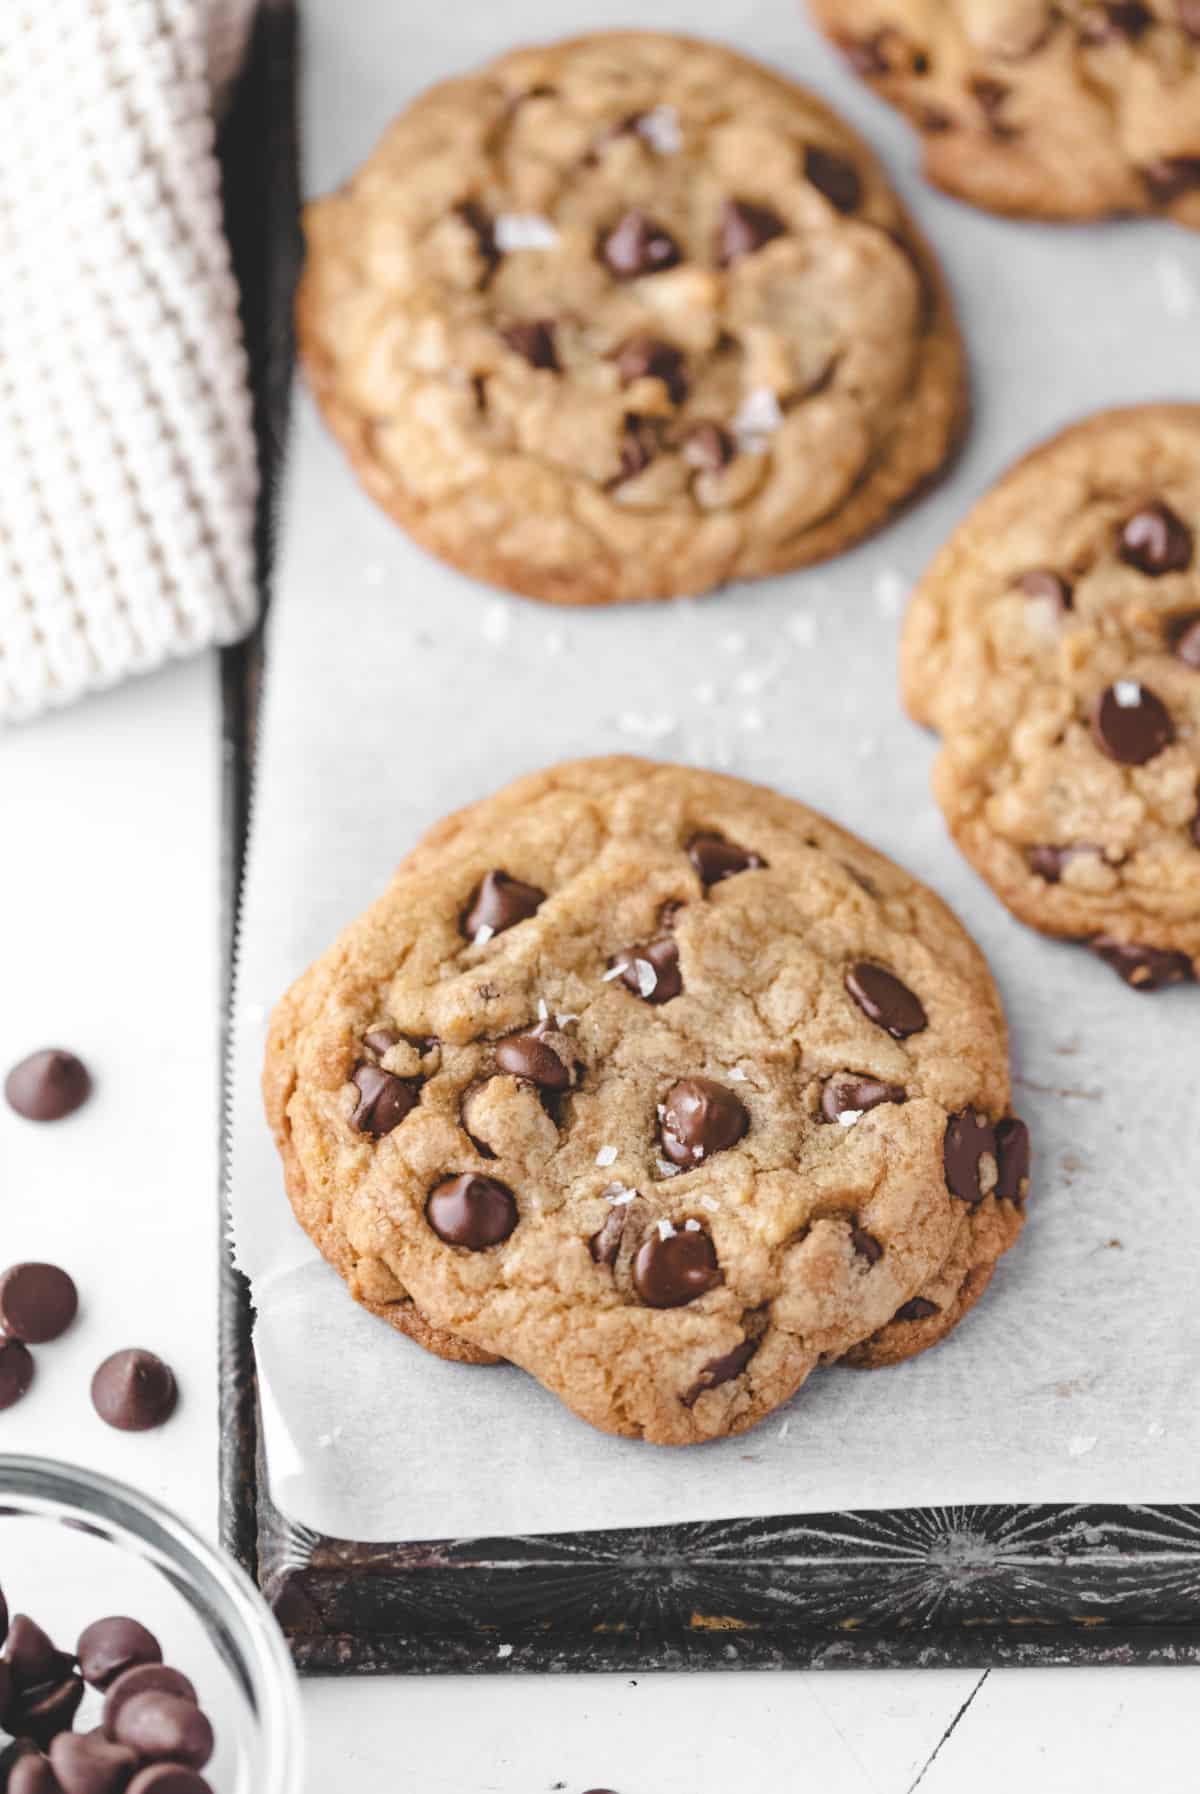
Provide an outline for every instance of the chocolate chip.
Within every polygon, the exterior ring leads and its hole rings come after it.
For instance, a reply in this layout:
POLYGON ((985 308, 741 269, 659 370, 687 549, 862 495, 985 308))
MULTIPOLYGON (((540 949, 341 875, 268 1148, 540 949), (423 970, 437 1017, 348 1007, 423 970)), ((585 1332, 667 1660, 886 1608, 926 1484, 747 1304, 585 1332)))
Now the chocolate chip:
POLYGON ((1138 990, 1151 991, 1194 980, 1196 974, 1192 961, 1188 955, 1179 951, 1117 941, 1108 936, 1097 936, 1088 943, 1091 950, 1122 977, 1126 983, 1138 990))
POLYGON ((554 320, 544 319, 517 322, 502 330, 501 334, 506 344, 533 368, 557 372, 562 371, 557 354, 554 320))
POLYGON ((426 1205, 426 1217, 431 1228, 446 1243, 475 1251, 485 1250, 506 1240, 515 1229, 519 1218, 516 1202, 511 1190, 498 1180, 475 1174, 465 1174, 444 1180, 431 1192, 426 1205))
POLYGON ((192 1700, 157 1689, 132 1695, 123 1702, 116 1715, 114 1728, 117 1742, 127 1746, 145 1761, 166 1761, 197 1769, 203 1768, 211 1756, 214 1742, 211 1724, 192 1700))
POLYGON ((617 370, 624 386, 643 378, 653 378, 662 381, 673 404, 682 404, 687 397, 686 357, 676 345, 647 333, 640 333, 627 339, 616 353, 617 370))
POLYGON ((700 471, 719 472, 733 460, 736 452, 736 444, 732 434, 714 421, 700 421, 690 427, 683 438, 682 447, 683 459, 692 467, 700 471))
POLYGON ((1176 15, 1181 28, 1185 34, 1195 40, 1200 42, 1200 0, 1176 0, 1176 15))
POLYGON ((162 1763, 149 1766, 140 1771, 128 1785, 125 1794, 212 1794, 211 1784, 196 1772, 183 1765, 162 1763))
POLYGON ((482 930, 490 931, 483 938, 488 939, 531 917, 545 900, 546 892, 512 877, 506 872, 498 869, 487 873, 475 891, 461 924, 461 931, 473 943, 482 930))
POLYGON ((1192 610, 1172 619, 1168 626, 1167 635, 1173 654, 1193 670, 1200 671, 1200 610, 1192 610))
POLYGON ((363 1035, 363 1046, 381 1058, 400 1042, 400 1035, 390 1028, 377 1028, 363 1035))
POLYGON ((906 1303, 895 1313, 894 1322, 910 1322, 929 1318, 941 1312, 937 1305, 925 1298, 917 1296, 906 1303))
POLYGON ((1166 748, 1175 738, 1170 714, 1161 699, 1149 688, 1133 680, 1125 680, 1107 688, 1097 698, 1092 712, 1091 729, 1096 745, 1112 760, 1125 765, 1143 765, 1166 748))
POLYGON ((122 1794, 133 1771, 139 1767, 139 1756, 126 1746, 112 1742, 102 1735, 63 1733, 54 1740, 50 1748, 50 1761, 62 1794, 122 1794))
POLYGON ((59 1651, 45 1631, 26 1614, 15 1614, 7 1631, 4 1649, 4 1659, 10 1670, 13 1689, 19 1693, 57 1679, 74 1670, 74 1659, 69 1654, 59 1651))
POLYGON ((137 1665, 162 1663, 162 1652, 157 1638, 138 1622, 125 1616, 112 1616, 95 1621, 82 1632, 77 1642, 76 1653, 84 1680, 92 1686, 105 1691, 124 1672, 137 1665))
POLYGON ((768 242, 784 234, 786 228, 782 219, 769 208, 733 199, 727 199, 722 202, 717 225, 716 259, 719 266, 727 268, 764 247, 768 242))
POLYGON ((1193 539, 1191 531, 1169 505, 1157 500, 1136 512, 1123 524, 1120 534, 1118 552, 1119 559, 1150 577, 1158 577, 1189 569, 1193 553, 1193 539))
POLYGON ((1049 601, 1061 614, 1073 609, 1073 586, 1062 575, 1050 569, 1032 569, 1021 575, 1017 582, 1019 588, 1028 598, 1049 601))
POLYGON ((1060 882, 1065 867, 1078 852, 1087 851, 1074 846, 1062 846, 1051 844, 1039 844, 1027 848, 1025 852, 1026 861, 1032 871, 1046 882, 1052 884, 1060 882))
POLYGON ((953 129, 956 122, 951 114, 940 108, 926 104, 915 109, 913 113, 913 121, 918 129, 928 134, 943 134, 953 129))
POLYGON ((820 1105, 823 1120, 833 1123, 838 1121, 842 1115, 863 1113, 883 1104, 898 1104, 906 1101, 906 1091, 900 1086, 853 1074, 838 1074, 826 1080, 822 1090, 820 1105))
POLYGON ((614 1205, 601 1227, 590 1239, 589 1246, 592 1259, 596 1264, 610 1267, 615 1263, 628 1217, 628 1204, 614 1205))
POLYGON ((952 1195, 973 1206, 982 1200, 986 1193, 982 1183, 984 1157, 997 1162, 997 1144, 995 1130, 986 1117, 971 1107, 949 1118, 944 1138, 943 1158, 946 1184, 952 1195))
POLYGON ((739 1099, 723 1085, 708 1078, 698 1077, 678 1081, 668 1093, 663 1107, 661 1134, 663 1151, 674 1164, 689 1167, 700 1164, 717 1152, 731 1148, 747 1133, 750 1123, 749 1114, 739 1099))
POLYGON ((36 1052, 13 1067, 6 1078, 5 1093, 9 1105, 24 1118, 40 1122, 49 1122, 63 1118, 79 1109, 90 1095, 91 1081, 87 1068, 77 1056, 65 1049, 53 1048, 36 1052))
POLYGON ((874 1265, 882 1258, 884 1249, 880 1241, 872 1234, 857 1224, 851 1227, 851 1241, 857 1255, 865 1259, 869 1265, 874 1265))
POLYGON ((1031 1158, 1030 1137, 1027 1125, 1017 1117, 1005 1117, 996 1124, 995 1134, 998 1175, 995 1193, 997 1197, 1019 1205, 1023 1203, 1028 1192, 1031 1158))
POLYGON ((664 937, 645 945, 624 950, 615 956, 611 965, 621 968, 621 983, 645 1001, 655 1005, 666 1003, 681 994, 683 987, 677 942, 668 937, 664 937))
POLYGON ((78 1296, 75 1284, 67 1273, 55 1265, 32 1262, 13 1266, 0 1277, 0 1331, 27 1344, 44 1344, 60 1338, 75 1318, 78 1308, 78 1296))
POLYGON ((1080 18, 1079 31, 1081 39, 1087 44, 1100 44, 1118 36, 1134 41, 1141 37, 1153 22, 1153 14, 1138 0, 1106 0, 1106 3, 1089 7, 1080 18))
POLYGON ((885 28, 866 38, 841 40, 838 46, 851 67, 861 78, 869 80, 885 77, 890 73, 890 64, 883 48, 891 34, 885 28))
POLYGON ((1141 171, 1151 198, 1157 204, 1168 205, 1200 187, 1200 156, 1175 156, 1159 158, 1143 166, 1141 171))
POLYGON ((20 1341, 0 1338, 0 1411, 11 1407, 27 1393, 34 1376, 34 1361, 26 1346, 20 1341))
POLYGON ((704 885, 709 887, 741 872, 766 868, 766 862, 759 856, 711 832, 702 832, 693 837, 687 845, 688 857, 704 885))
POLYGON ((195 1687, 181 1672, 164 1665, 142 1664, 125 1671, 112 1683, 107 1691, 102 1716, 102 1729, 108 1738, 115 1738, 118 1719, 124 1704, 137 1695, 149 1692, 159 1692, 173 1695, 196 1704, 197 1699, 195 1687))
POLYGON ((623 280, 654 274, 676 266, 682 259, 678 244, 664 228, 644 212, 636 209, 628 211, 600 240, 597 252, 615 277, 623 280))
POLYGON ((165 1362, 149 1351, 133 1348, 114 1353, 99 1366, 92 1380, 91 1397, 96 1412, 109 1426, 121 1431, 146 1431, 165 1424, 177 1406, 178 1391, 174 1374, 165 1362))
POLYGON ((627 412, 623 418, 622 435, 619 447, 620 469, 617 484, 638 476, 655 459, 661 446, 662 420, 627 412))
POLYGON ((995 137, 1008 138, 1017 134, 1015 128, 1002 117, 1002 112, 1012 90, 1007 84, 991 77, 981 76, 972 79, 969 84, 971 93, 979 107, 990 133, 995 137))
POLYGON ((922 1004, 914 993, 891 972, 873 962, 861 961, 846 969, 844 983, 849 994, 870 1020, 897 1039, 902 1039, 923 1031, 929 1024, 922 1004))
POLYGON ((58 1735, 70 1730, 84 1695, 84 1685, 76 1675, 66 1674, 60 1678, 28 1690, 12 1702, 7 1724, 21 1736, 28 1737, 44 1752, 58 1735))
POLYGON ((852 213, 862 201, 862 182, 856 167, 846 159, 819 147, 809 145, 804 150, 804 177, 841 213, 852 213))
POLYGON ((741 1375, 759 1348, 761 1340, 748 1338, 725 1354, 712 1360, 702 1368, 695 1382, 681 1398, 683 1405, 691 1409, 702 1394, 732 1381, 741 1375))
POLYGON ((546 1090, 559 1091, 568 1089, 572 1082, 572 1071, 539 1033, 539 1028, 511 1036, 498 1043, 496 1050, 496 1062, 501 1070, 546 1090))
POLYGON ((714 1246, 709 1236, 703 1230, 685 1228, 664 1236, 656 1227, 643 1243, 634 1260, 633 1279, 638 1293, 646 1305, 657 1308, 673 1308, 691 1303, 721 1282, 721 1275, 714 1246))
MULTIPOLYGON (((6 1599, 2 1589, 0 1589, 0 1643, 2 1643, 7 1633, 9 1624, 9 1612, 6 1599)), ((0 1694, 0 1725, 3 1720, 3 1698, 0 1694)))
MULTIPOLYGON (((15 1757, 6 1782, 0 1784, 7 1787, 7 1794, 61 1794, 60 1785, 48 1761, 29 1740, 20 1740, 15 1748, 22 1753, 15 1757), (29 1745, 28 1752, 22 1748, 29 1745)), ((0 1757, 0 1770, 4 1760, 0 1757)))
POLYGON ((485 271, 479 284, 482 288, 488 285, 501 259, 501 255, 495 239, 494 221, 482 204, 475 200, 468 200, 456 206, 454 211, 474 236, 479 254, 485 265, 485 271))
POLYGON ((362 1063, 353 1072, 352 1081, 359 1091, 359 1100, 350 1118, 350 1125, 358 1132, 376 1139, 384 1137, 400 1124, 418 1103, 418 1096, 413 1084, 374 1065, 362 1063))

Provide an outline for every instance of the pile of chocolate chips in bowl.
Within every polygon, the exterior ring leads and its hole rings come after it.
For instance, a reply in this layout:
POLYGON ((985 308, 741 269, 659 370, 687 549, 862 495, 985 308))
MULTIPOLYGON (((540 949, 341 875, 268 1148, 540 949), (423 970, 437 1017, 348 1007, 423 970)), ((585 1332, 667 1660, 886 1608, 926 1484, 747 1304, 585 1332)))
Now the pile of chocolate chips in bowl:
POLYGON ((0 1633, 6 1637, 0 1659, 0 1794, 214 1794, 201 1772, 213 1753, 213 1730, 186 1675, 165 1664, 158 1640, 133 1618, 101 1618, 83 1629, 74 1653, 58 1650, 42 1628, 24 1614, 9 1616, 4 1594, 0 1590, 0 1633), (92 1718, 90 1729, 75 1729, 81 1711, 92 1718))

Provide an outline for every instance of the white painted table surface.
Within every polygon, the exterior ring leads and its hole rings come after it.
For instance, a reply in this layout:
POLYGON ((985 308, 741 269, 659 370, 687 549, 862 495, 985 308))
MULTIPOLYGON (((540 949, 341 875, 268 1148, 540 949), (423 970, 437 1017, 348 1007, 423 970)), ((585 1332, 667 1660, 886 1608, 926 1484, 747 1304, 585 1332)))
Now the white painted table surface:
MULTIPOLYGON (((69 1265, 83 1290, 82 1318, 65 1341, 39 1352, 37 1384, 24 1403, 0 1416, 0 1451, 42 1452, 101 1468, 153 1492, 211 1535, 216 1511, 219 715, 215 664, 204 657, 0 738, 0 1066, 43 1044, 66 1044, 87 1057, 98 1084, 90 1107, 58 1127, 33 1128, 0 1106, 0 1264, 35 1255, 69 1265), (168 1430, 135 1438, 107 1431, 92 1414, 86 1391, 92 1368, 107 1351, 131 1343, 158 1349, 178 1369, 183 1401, 168 1430)), ((627 1794, 734 1794, 819 1788, 849 1794, 1110 1794, 1193 1794, 1200 1755, 1200 1690, 1195 1669, 836 1672, 778 1674, 433 1678, 305 1684, 312 1794, 578 1794, 599 1786, 627 1794)))

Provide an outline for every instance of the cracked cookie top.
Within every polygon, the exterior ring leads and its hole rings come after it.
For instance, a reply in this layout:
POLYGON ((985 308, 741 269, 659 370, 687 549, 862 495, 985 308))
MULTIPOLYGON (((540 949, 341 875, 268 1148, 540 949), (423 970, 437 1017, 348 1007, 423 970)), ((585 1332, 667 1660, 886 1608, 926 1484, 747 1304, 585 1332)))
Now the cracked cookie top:
POLYGON ((1051 934, 1084 939, 1132 985, 1145 990, 1189 980, 1200 970, 1200 407, 1163 405, 1103 413, 1068 430, 1018 463, 973 510, 939 554, 914 596, 901 645, 902 684, 909 711, 944 737, 933 784, 955 840, 1016 915, 1051 934))
POLYGON ((266 1096, 298 1218, 368 1304, 406 1329, 410 1312, 467 1347, 519 1363, 594 1425, 660 1442, 687 1442, 746 1428, 790 1396, 816 1364, 953 1304, 972 1265, 982 1274, 1018 1231, 1028 1178, 1028 1136, 1010 1115, 1005 1024, 993 984, 977 948, 934 894, 832 823, 787 798, 731 778, 625 758, 568 764, 525 779, 437 826, 402 864, 387 892, 291 990, 271 1021, 266 1096))
POLYGON ((469 572, 538 598, 577 603, 672 596, 830 556, 875 526, 943 462, 963 421, 964 376, 958 335, 938 271, 873 157, 859 139, 813 95, 717 44, 625 31, 519 51, 426 93, 400 116, 347 186, 306 208, 307 264, 298 304, 300 346, 317 398, 368 488, 426 547, 469 572))
POLYGON ((1196 0, 809 0, 815 16, 861 76, 908 116, 922 136, 926 172, 934 182, 982 207, 1007 213, 1066 219, 1136 212, 1162 212, 1193 228, 1200 227, 1200 3, 1196 0))

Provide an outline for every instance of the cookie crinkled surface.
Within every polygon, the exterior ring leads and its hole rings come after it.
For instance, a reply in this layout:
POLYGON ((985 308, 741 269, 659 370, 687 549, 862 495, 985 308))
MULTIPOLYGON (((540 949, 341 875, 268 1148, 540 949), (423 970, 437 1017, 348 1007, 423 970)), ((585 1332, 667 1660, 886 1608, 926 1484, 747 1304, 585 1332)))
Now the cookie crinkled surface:
POLYGON ((580 605, 702 592, 733 579, 769 574, 834 555, 876 527, 940 469, 960 436, 967 408, 964 359, 950 301, 935 262, 868 148, 817 97, 717 43, 622 31, 516 51, 422 95, 399 117, 346 186, 306 207, 307 261, 298 301, 299 346, 314 394, 369 493, 426 548, 473 576, 540 599, 580 605))
POLYGON ((386 892, 290 990, 271 1022, 264 1089, 296 1216, 362 1303, 444 1357, 511 1359, 597 1427, 658 1442, 685 1443, 745 1430, 787 1400, 819 1363, 889 1364, 933 1344, 967 1311, 1021 1226, 1028 1181, 1028 1134, 1011 1114, 1006 1028, 995 986, 978 949, 936 895, 849 834, 793 800, 735 779, 626 757, 566 764, 526 778, 437 825, 401 864, 386 892))

